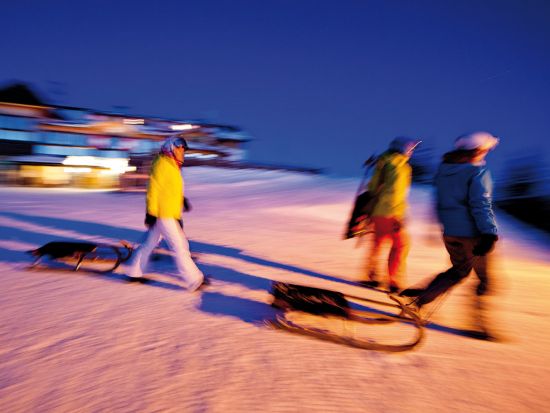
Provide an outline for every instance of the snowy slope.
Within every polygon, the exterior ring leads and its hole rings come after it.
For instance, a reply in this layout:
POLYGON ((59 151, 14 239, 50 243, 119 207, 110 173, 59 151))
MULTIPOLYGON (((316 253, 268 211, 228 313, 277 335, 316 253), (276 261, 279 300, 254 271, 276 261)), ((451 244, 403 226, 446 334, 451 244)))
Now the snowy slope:
MULTIPOLYGON (((549 256, 548 237, 499 214, 503 240, 498 245, 495 273, 500 285, 491 305, 493 324, 507 341, 500 343, 473 341, 456 333, 471 324, 472 279, 459 286, 435 312, 424 343, 412 352, 396 354, 360 350, 266 328, 262 321, 273 316, 268 290, 270 280, 288 280, 363 294, 362 290, 340 281, 361 279, 367 244, 356 247, 356 240, 340 240, 357 181, 274 171, 227 170, 196 167, 185 169, 186 193, 195 208, 186 217, 185 226, 193 251, 200 253, 200 267, 215 280, 212 286, 198 295, 185 292, 178 283, 171 260, 163 259, 152 264, 150 285, 128 284, 120 274, 102 275, 45 270, 29 271, 25 250, 62 237, 116 242, 120 239, 139 241, 143 231, 144 194, 51 189, 0 188, 0 307, 0 412, 107 412, 242 412, 255 411, 278 412, 318 411, 329 412, 419 412, 423 411, 542 412, 550 406, 546 384, 550 379, 549 256)), ((435 225, 430 219, 429 191, 416 187, 411 191, 409 283, 418 283, 449 265, 435 225)))

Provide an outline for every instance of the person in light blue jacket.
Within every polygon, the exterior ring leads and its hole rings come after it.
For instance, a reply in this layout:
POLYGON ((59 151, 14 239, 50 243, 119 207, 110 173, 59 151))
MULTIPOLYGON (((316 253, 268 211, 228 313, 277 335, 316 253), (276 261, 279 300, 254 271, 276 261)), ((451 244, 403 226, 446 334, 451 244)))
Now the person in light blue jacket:
POLYGON ((498 143, 498 139, 488 132, 477 132, 460 136, 455 142, 455 150, 445 154, 435 178, 437 216, 442 226, 445 246, 450 256, 452 267, 434 278, 425 289, 410 288, 401 292, 403 296, 416 296, 415 304, 420 307, 432 301, 467 277, 473 268, 479 280, 476 290, 478 296, 484 295, 489 291, 491 284, 488 274, 489 255, 498 239, 498 232, 492 205, 492 181, 490 173, 485 164, 485 157, 498 143))
POLYGON ((445 154, 435 178, 437 216, 443 228, 443 235, 448 236, 473 238, 478 237, 484 237, 488 240, 494 239, 497 234, 497 227, 492 206, 492 180, 491 175, 484 162, 484 158, 489 151, 485 149, 481 150, 477 148, 472 150, 466 149, 459 149, 445 154))

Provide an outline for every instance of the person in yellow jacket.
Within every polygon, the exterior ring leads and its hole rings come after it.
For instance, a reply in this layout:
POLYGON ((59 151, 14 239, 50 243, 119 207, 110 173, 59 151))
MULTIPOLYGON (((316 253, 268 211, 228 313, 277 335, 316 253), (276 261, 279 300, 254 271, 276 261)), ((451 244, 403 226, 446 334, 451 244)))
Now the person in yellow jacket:
POLYGON ((185 150, 189 148, 183 138, 175 136, 167 139, 163 144, 159 153, 153 162, 148 185, 146 199, 146 213, 145 224, 148 228, 145 241, 136 251, 129 266, 128 276, 132 278, 141 278, 147 266, 151 253, 161 240, 165 239, 170 249, 174 251, 178 273, 188 290, 195 291, 206 282, 203 274, 192 260, 189 249, 189 244, 180 222, 184 202, 183 193, 184 183, 181 174, 181 167, 184 161, 185 150))
POLYGON ((409 240, 404 223, 407 207, 407 198, 411 182, 411 168, 408 161, 414 150, 421 141, 405 137, 397 137, 389 144, 389 149, 378 158, 374 173, 368 185, 368 189, 377 195, 377 200, 372 213, 371 218, 374 228, 374 238, 367 265, 367 279, 360 282, 367 286, 378 287, 380 283, 377 269, 382 243, 388 239, 392 242, 388 260, 389 291, 394 292, 399 291, 405 277, 405 263, 409 248, 409 240))

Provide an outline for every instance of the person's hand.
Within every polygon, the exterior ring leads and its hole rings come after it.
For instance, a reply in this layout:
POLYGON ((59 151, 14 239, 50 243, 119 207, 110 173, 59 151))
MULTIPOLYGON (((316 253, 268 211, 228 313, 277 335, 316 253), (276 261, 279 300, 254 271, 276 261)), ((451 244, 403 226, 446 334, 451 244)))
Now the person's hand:
POLYGON ((403 222, 399 220, 395 220, 392 225, 392 228, 394 233, 398 233, 403 227, 403 222))
POLYGON ((184 212, 189 212, 193 209, 192 208, 191 204, 188 198, 184 198, 183 203, 183 208, 184 212))
POLYGON ((144 223, 147 228, 150 228, 154 226, 156 222, 157 218, 157 217, 154 216, 147 213, 146 214, 144 222, 144 223))
POLYGON ((482 234, 478 243, 474 247, 472 251, 475 256, 484 256, 493 250, 495 242, 498 240, 498 236, 494 234, 482 234))
POLYGON ((347 239, 352 238, 359 234, 359 233, 365 229, 367 216, 366 215, 362 215, 358 217, 357 217, 351 222, 349 223, 347 232, 344 235, 344 239, 347 239))

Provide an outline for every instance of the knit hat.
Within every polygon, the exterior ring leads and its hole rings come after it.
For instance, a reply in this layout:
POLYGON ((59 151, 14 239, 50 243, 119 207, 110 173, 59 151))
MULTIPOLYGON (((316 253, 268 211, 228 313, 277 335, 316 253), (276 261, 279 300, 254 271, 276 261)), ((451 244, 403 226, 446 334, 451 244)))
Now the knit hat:
POLYGON ((163 143, 160 149, 160 153, 165 155, 172 156, 174 152, 175 148, 182 147, 186 150, 188 149, 188 145, 184 138, 175 135, 167 138, 163 143))
POLYGON ((398 152, 404 154, 410 154, 421 142, 421 140, 407 137, 400 136, 395 138, 391 141, 389 146, 389 150, 398 152))

